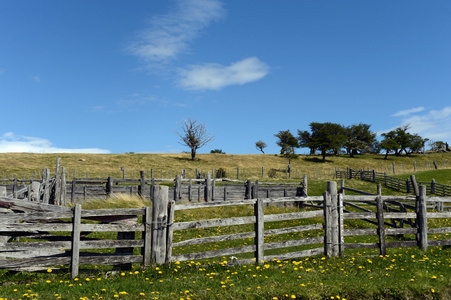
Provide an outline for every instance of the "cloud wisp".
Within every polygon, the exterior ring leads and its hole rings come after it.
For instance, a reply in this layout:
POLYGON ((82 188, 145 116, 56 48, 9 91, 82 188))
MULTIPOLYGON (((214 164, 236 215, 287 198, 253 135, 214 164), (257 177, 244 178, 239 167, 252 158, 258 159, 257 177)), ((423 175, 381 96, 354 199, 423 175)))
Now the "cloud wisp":
MULTIPOLYGON (((434 141, 438 141, 451 142, 451 105, 438 110, 433 110, 425 111, 425 109, 421 107, 402 111, 395 114, 392 116, 398 117, 402 117, 402 122, 401 126, 409 124, 409 132, 418 134, 424 138, 427 138, 434 141), (405 112, 407 113, 400 113, 405 112)), ((387 130, 383 132, 390 131, 387 130)))
POLYGON ((192 90, 219 90, 230 85, 241 85, 259 80, 266 76, 269 72, 269 68, 266 64, 255 57, 250 57, 234 63, 228 66, 212 63, 201 65, 194 65, 180 71, 180 79, 179 84, 184 88, 192 90))
POLYGON ((423 111, 426 109, 423 107, 415 107, 417 108, 413 108, 405 110, 404 110, 397 112, 391 116, 398 117, 406 116, 408 115, 419 112, 423 111))
POLYGON ((105 149, 93 148, 68 149, 55 147, 49 140, 40 138, 23 136, 18 136, 11 132, 9 132, 0 137, 0 153, 6 153, 10 152, 19 153, 100 153, 98 154, 110 153, 110 151, 105 149))
POLYGON ((150 22, 150 27, 139 34, 139 38, 128 47, 130 53, 143 59, 148 63, 165 63, 173 59, 189 46, 190 42, 199 36, 200 32, 212 22, 217 21, 223 18, 225 14, 225 10, 222 3, 217 0, 188 0, 184 1, 178 1, 174 10, 163 15, 155 16, 150 22))

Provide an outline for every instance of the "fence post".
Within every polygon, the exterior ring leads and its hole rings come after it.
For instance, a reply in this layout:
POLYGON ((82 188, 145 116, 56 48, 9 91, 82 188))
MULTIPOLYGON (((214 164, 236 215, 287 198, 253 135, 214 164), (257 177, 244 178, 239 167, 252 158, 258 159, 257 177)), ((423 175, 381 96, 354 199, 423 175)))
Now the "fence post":
POLYGON ((73 211, 74 211, 73 218, 72 240, 71 245, 71 274, 72 278, 74 278, 78 276, 79 272, 79 261, 80 243, 81 227, 80 229, 81 219, 81 205, 77 204, 75 204, 73 211))
POLYGON ((436 191, 436 183, 435 179, 432 179, 431 182, 431 191, 430 193, 434 195, 435 195, 436 191))
POLYGON ((43 203, 47 204, 49 203, 50 193, 50 171, 48 168, 44 168, 42 173, 42 177, 43 191, 44 191, 43 196, 43 203))
POLYGON ((251 185, 251 181, 249 180, 247 180, 245 184, 245 199, 251 199, 251 187, 252 189, 251 185))
POLYGON ((113 194, 113 179, 110 175, 107 180, 106 187, 106 193, 107 197, 111 197, 113 194))
POLYGON ((375 184, 376 180, 376 175, 375 172, 376 174, 375 170, 372 170, 372 180, 375 184))
POLYGON ((155 264, 161 264, 165 263, 166 259, 166 245, 168 217, 168 196, 169 188, 166 186, 155 185, 154 189, 154 193, 152 201, 152 231, 151 252, 152 262, 155 264))
POLYGON ((261 199, 257 199, 254 205, 254 212, 256 220, 255 225, 255 244, 256 248, 255 255, 256 264, 260 264, 263 262, 264 258, 264 219, 263 200, 261 199))
POLYGON ((376 214, 378 226, 377 232, 379 237, 379 241, 380 255, 386 255, 386 247, 385 228, 383 212, 383 201, 381 196, 379 192, 376 198, 377 210, 376 214))
POLYGON ((211 200, 211 175, 208 171, 205 181, 205 187, 204 196, 205 202, 210 202, 211 200))
POLYGON ((144 266, 150 266, 151 262, 151 248, 152 226, 152 211, 151 207, 146 207, 145 210, 145 214, 143 218, 143 223, 145 231, 144 231, 143 235, 144 243, 143 258, 143 262, 144 266))
POLYGON ((339 243, 338 248, 338 254, 340 255, 344 255, 344 234, 343 236, 344 230, 344 221, 343 217, 344 213, 344 205, 343 200, 344 194, 338 194, 337 196, 338 220, 338 239, 339 243))
POLYGON ((303 178, 303 197, 307 197, 308 195, 308 179, 307 175, 304 175, 303 178))
POLYGON ((175 201, 170 201, 168 207, 167 237, 166 248, 166 257, 165 262, 170 265, 172 258, 172 254, 173 234, 173 227, 175 207, 175 201))
POLYGON ((258 189, 259 185, 258 187, 259 184, 257 179, 256 181, 252 187, 251 199, 257 199, 258 197, 258 189))
POLYGON ((61 174, 60 167, 61 159, 59 158, 58 157, 56 163, 55 180, 54 195, 53 204, 56 205, 61 205, 61 174))
POLYGON ((181 180, 180 175, 176 175, 175 179, 174 180, 174 195, 173 200, 178 201, 181 197, 181 180))
POLYGON ((327 184, 327 192, 324 193, 324 202, 325 230, 325 252, 326 256, 331 257, 338 256, 339 252, 340 239, 339 234, 339 223, 338 208, 337 206, 338 202, 337 185, 335 181, 329 181, 327 184))
POLYGON ((422 249, 420 250, 426 251, 428 247, 428 230, 427 225, 428 225, 426 205, 426 188, 423 184, 420 187, 420 193, 417 199, 417 225, 418 231, 417 235, 418 239, 418 246, 422 249))
POLYGON ((393 174, 396 174, 396 167, 395 162, 392 162, 392 168, 393 174))
POLYGON ((145 191, 146 187, 145 178, 145 171, 140 170, 140 184, 138 188, 138 192, 139 196, 143 198, 144 199, 146 194, 145 191))

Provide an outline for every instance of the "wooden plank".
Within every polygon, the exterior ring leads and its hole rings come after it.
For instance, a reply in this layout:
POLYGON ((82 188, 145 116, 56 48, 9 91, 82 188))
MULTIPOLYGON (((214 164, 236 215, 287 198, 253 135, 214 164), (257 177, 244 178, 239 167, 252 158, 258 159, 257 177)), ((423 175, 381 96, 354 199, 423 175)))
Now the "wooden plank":
POLYGON ((24 200, 20 200, 8 197, 0 197, 0 207, 8 208, 15 211, 29 211, 46 212, 44 211, 51 212, 51 211, 58 212, 56 211, 63 212, 70 212, 72 208, 42 203, 37 203, 31 202, 24 200))
POLYGON ((72 279, 73 278, 77 277, 79 273, 79 264, 80 240, 81 230, 80 226, 81 222, 81 205, 75 204, 74 208, 73 225, 72 234, 71 257, 70 267, 72 279))
POLYGON ((255 224, 255 217, 234 217, 236 218, 220 219, 212 219, 196 221, 183 222, 175 223, 173 226, 175 231, 176 230, 188 229, 199 228, 217 227, 222 226, 239 225, 250 224, 255 224))
POLYGON ((265 244, 265 249, 268 250, 282 248, 290 247, 307 245, 316 244, 322 244, 324 241, 324 237, 316 237, 312 238, 307 238, 296 240, 289 240, 280 242, 268 243, 265 244))
POLYGON ((266 222, 280 221, 289 220, 301 219, 312 218, 318 218, 323 217, 323 211, 319 210, 314 210, 316 211, 308 211, 292 213, 279 214, 275 214, 265 215, 264 220, 266 222))
POLYGON ((256 245, 249 245, 247 246, 246 246, 231 248, 215 250, 208 251, 195 253, 185 254, 172 256, 171 262, 180 261, 194 260, 225 256, 233 255, 243 253, 254 252, 256 247, 254 246, 256 245))
POLYGON ((47 257, 37 257, 21 259, 10 259, 0 260, 0 269, 10 269, 14 268, 33 267, 51 266, 62 265, 66 265, 70 264, 70 256, 61 257, 63 256, 49 256, 47 257))
POLYGON ((300 251, 287 253, 275 255, 265 256, 264 259, 265 261, 280 260, 288 260, 297 258, 304 257, 319 255, 324 254, 324 248, 314 248, 316 249, 311 249, 300 251))

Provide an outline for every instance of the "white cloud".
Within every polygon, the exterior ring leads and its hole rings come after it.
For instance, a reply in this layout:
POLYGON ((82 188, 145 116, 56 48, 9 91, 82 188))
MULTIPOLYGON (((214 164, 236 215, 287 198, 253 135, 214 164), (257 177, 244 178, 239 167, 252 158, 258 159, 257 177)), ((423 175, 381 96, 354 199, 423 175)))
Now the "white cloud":
MULTIPOLYGON (((427 138, 434 141, 438 141, 451 142, 451 107, 445 107, 439 110, 432 110, 422 113, 425 110, 418 110, 414 113, 412 108, 408 114, 398 114, 392 115, 403 117, 401 126, 409 124, 410 126, 409 132, 418 134, 424 138, 427 138)), ((387 130, 383 132, 390 131, 387 130)))
POLYGON ((0 153, 14 152, 39 153, 109 153, 109 151, 104 149, 92 148, 69 149, 54 147, 50 141, 45 139, 33 137, 22 136, 18 136, 11 132, 7 132, 2 136, 0 136, 0 153))
POLYGON ((225 66, 218 64, 209 63, 209 64, 191 66, 184 70, 180 71, 181 78, 179 84, 186 89, 199 90, 204 90, 208 89, 213 90, 218 90, 224 87, 237 84, 241 85, 258 80, 266 76, 269 72, 269 68, 266 64, 255 57, 252 57, 233 63, 229 66, 225 66))
POLYGON ((418 107, 416 108, 409 109, 407 110, 403 110, 396 113, 391 116, 397 117, 411 115, 409 114, 420 112, 426 109, 423 107, 418 107))
POLYGON ((139 39, 129 46, 130 53, 144 59, 148 62, 155 63, 165 62, 175 57, 182 51, 186 49, 191 41, 199 35, 202 29, 209 25, 213 21, 220 20, 225 15, 225 11, 221 2, 217 0, 178 0, 174 10, 164 15, 160 15, 153 18, 150 23, 150 27, 139 35, 139 39))

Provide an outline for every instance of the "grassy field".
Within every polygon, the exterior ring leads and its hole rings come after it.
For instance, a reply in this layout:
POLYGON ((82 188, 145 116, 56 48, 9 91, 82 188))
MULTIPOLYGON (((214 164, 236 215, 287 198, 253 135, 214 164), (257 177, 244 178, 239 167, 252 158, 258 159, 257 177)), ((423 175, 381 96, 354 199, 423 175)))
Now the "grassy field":
MULTIPOLYGON (((122 177, 121 167, 125 167, 125 174, 127 178, 138 178, 140 169, 149 173, 150 168, 154 171, 154 177, 174 178, 176 174, 180 174, 183 169, 187 170, 189 176, 194 176, 194 170, 198 169, 205 173, 215 169, 223 168, 226 172, 226 178, 235 179, 237 175, 237 168, 240 168, 240 179, 261 179, 262 167, 267 180, 271 172, 275 179, 287 179, 286 171, 288 164, 288 160, 278 155, 268 155, 198 154, 196 161, 190 161, 190 154, 50 154, 10 153, 2 153, 0 157, 0 178, 10 178, 14 176, 20 178, 31 178, 33 173, 40 174, 43 168, 50 168, 52 173, 54 172, 57 158, 61 158, 61 165, 66 168, 67 174, 71 177, 76 170, 77 177, 106 178, 107 176, 122 177)), ((449 161, 451 154, 447 153, 433 153, 433 154, 405 156, 391 156, 385 161, 382 155, 364 155, 353 158, 341 155, 328 157, 324 163, 318 156, 300 156, 292 161, 292 178, 301 178, 306 175, 313 179, 328 179, 332 178, 335 168, 343 169, 347 168, 375 170, 392 174, 394 162, 397 174, 413 173, 415 161, 417 166, 417 171, 424 171, 433 169, 432 162, 435 161, 440 169, 450 168, 449 161)))
MULTIPOLYGON (((425 253, 416 248, 390 248, 387 256, 379 256, 376 249, 348 249, 343 257, 329 258, 319 256, 287 261, 268 261, 261 265, 229 265, 230 257, 225 257, 204 261, 176 262, 170 265, 143 269, 138 265, 133 265, 133 270, 111 272, 102 267, 90 266, 90 272, 82 272, 79 277, 72 279, 65 268, 60 272, 50 270, 39 273, 13 272, 0 270, 0 300, 5 299, 451 299, 451 247, 431 247, 425 253)), ((84 170, 94 177, 110 172, 119 176, 121 166, 127 170, 156 169, 168 170, 225 168, 232 170, 238 168, 257 170, 262 167, 283 170, 287 164, 286 159, 272 155, 241 155, 201 154, 198 161, 191 162, 187 154, 120 154, 98 155, 72 154, 1 154, 0 159, 0 174, 22 174, 26 177, 45 167, 53 168, 57 157, 62 158, 62 165, 68 169, 84 170)), ((292 162, 293 168, 305 170, 324 170, 347 167, 356 168, 391 168, 393 162, 404 171, 396 175, 407 178, 413 172, 413 162, 417 161, 417 166, 425 166, 434 161, 444 166, 449 157, 446 153, 405 157, 392 157, 386 162, 382 156, 365 155, 354 159, 341 156, 328 158, 325 164, 312 157, 300 157, 292 162)), ((231 210, 227 212, 211 209, 198 211, 196 216, 191 212, 179 212, 176 216, 177 221, 185 221, 193 218, 202 219, 251 214, 252 210, 231 210)), ((127 198, 112 201, 98 200, 85 203, 84 208, 142 207, 149 204, 127 198)), ((451 184, 451 169, 425 170, 419 169, 415 174, 418 181, 429 181, 433 178, 440 183, 451 184)), ((321 195, 324 191, 327 179, 311 178, 309 182, 309 195, 321 195)), ((346 186, 376 193, 376 186, 371 183, 353 179, 346 181, 346 186)), ((194 236, 212 234, 206 231, 178 232, 174 239, 186 239, 194 236)), ((450 220, 445 220, 443 225, 430 222, 429 226, 451 227, 450 220)), ((264 208, 275 213, 285 212, 287 208, 264 208)), ((398 194, 388 189, 383 189, 383 195, 398 194)), ((281 176, 273 181, 287 181, 281 176)), ((353 228, 362 224, 349 223, 353 228)), ((229 230, 243 230, 243 228, 233 228, 229 230)), ((222 233, 226 234, 225 228, 221 228, 222 233)), ((292 227, 298 224, 284 224, 292 227)), ((358 237, 362 243, 365 237, 358 237)))

